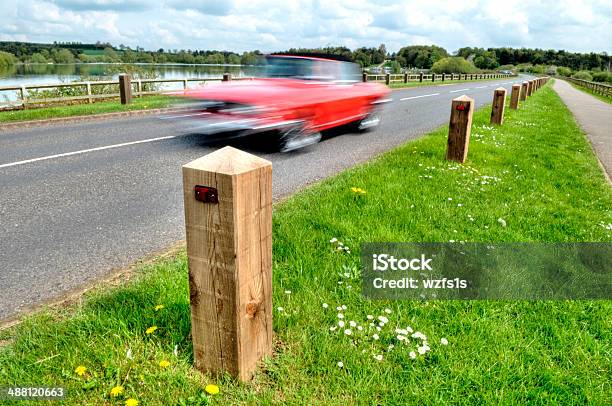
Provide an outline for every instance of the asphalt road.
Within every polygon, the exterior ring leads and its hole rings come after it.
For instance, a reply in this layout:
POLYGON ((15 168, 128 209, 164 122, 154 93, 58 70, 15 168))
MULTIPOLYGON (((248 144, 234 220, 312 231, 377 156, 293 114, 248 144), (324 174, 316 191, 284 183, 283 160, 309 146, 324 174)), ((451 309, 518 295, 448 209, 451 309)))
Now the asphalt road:
MULTIPOLYGON (((181 166, 214 150, 195 135, 184 135, 178 125, 152 116, 102 121, 46 126, 0 132, 0 319, 15 315, 25 306, 49 300, 68 290, 81 286, 184 238, 181 166)), ((501 80, 404 89, 392 91, 393 101, 386 105, 380 127, 375 131, 363 134, 338 134, 302 151, 285 154, 250 151, 273 161, 273 193, 275 199, 360 162, 448 122, 451 99, 466 94, 475 99, 477 106, 491 102, 493 89, 501 85, 510 91, 512 83, 519 83, 525 78, 509 78, 501 80)))

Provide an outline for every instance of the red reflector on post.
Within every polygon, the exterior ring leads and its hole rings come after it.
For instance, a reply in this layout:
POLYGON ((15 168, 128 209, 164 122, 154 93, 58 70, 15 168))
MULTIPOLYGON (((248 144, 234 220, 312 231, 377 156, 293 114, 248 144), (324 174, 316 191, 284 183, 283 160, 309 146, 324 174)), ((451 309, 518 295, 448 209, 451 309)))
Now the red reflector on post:
POLYGON ((463 104, 459 104, 456 106, 456 110, 461 111, 465 111, 467 106, 466 106, 463 104))
POLYGON ((218 196, 217 189, 211 187, 196 185, 195 188, 195 199, 207 203, 218 203, 218 196))

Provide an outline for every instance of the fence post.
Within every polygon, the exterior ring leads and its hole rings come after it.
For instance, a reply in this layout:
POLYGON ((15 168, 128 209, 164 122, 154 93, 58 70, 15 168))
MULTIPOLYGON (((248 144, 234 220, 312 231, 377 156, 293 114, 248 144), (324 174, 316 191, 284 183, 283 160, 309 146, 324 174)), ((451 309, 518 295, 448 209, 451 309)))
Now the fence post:
POLYGON ((388 85, 390 84, 390 73, 386 73, 385 76, 385 84, 388 85))
POLYGON ((446 74, 444 73, 442 73, 442 79, 440 80, 445 81, 446 77, 445 78, 446 74))
POLYGON ((138 97, 142 98, 142 84, 141 79, 138 79, 136 83, 136 88, 138 97))
POLYGON ((367 82, 367 74, 368 73, 364 72, 362 74, 362 80, 363 82, 367 82))
POLYGON ((132 100, 132 96, 131 79, 130 75, 126 74, 119 74, 119 80, 120 96, 121 104, 130 104, 132 100))
POLYGON ((493 124, 502 125, 505 107, 506 93, 506 88, 500 87, 494 90, 492 105, 492 109, 490 119, 490 123, 493 124))
POLYGON ((435 82, 435 75, 436 77, 435 73, 432 72, 432 82, 435 82))
POLYGON ((515 84, 512 86, 511 97, 511 101, 510 108, 516 110, 519 108, 519 100, 521 92, 521 85, 519 84, 515 84))
POLYGON ((187 85, 187 80, 185 79, 183 79, 183 89, 186 90, 188 86, 187 85))
POLYGON ((258 362, 272 350, 272 164, 268 161, 231 147, 225 147, 182 166, 191 316, 194 361, 196 368, 206 373, 217 375, 227 372, 242 381, 250 380, 258 362))
POLYGON ((20 93, 22 104, 22 109, 26 109, 27 100, 27 96, 25 84, 20 87, 20 93))
POLYGON ((88 103, 90 104, 93 102, 92 97, 91 84, 88 80, 85 84, 86 84, 86 93, 88 97, 88 103))
POLYGON ((406 73, 404 73, 403 81, 404 83, 408 83, 408 74, 406 73))
POLYGON ((224 73, 223 76, 222 81, 225 82, 231 81, 231 74, 229 73, 224 73))
POLYGON ((424 76, 423 72, 420 72, 419 75, 419 82, 423 82, 423 76, 424 76))
POLYGON ((474 105, 474 100, 465 95, 452 100, 448 135, 446 159, 464 163, 467 157, 474 105))
POLYGON ((521 86, 520 99, 521 101, 525 101, 527 96, 528 87, 528 83, 527 81, 523 81, 521 86))
POLYGON ((527 82, 529 82, 528 91, 528 96, 532 96, 532 95, 534 91, 534 82, 535 81, 531 80, 527 82))

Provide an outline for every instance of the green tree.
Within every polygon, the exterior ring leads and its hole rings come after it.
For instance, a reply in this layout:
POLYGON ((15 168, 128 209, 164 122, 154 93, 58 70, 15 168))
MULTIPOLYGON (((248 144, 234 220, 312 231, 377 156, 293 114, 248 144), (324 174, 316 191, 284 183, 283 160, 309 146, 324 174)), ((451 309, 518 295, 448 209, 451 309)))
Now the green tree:
POLYGON ((54 62, 57 63, 67 64, 76 62, 73 53, 71 52, 67 49, 62 48, 60 49, 56 49, 52 50, 51 55, 54 62))
POLYGON ((565 67, 558 67, 557 69, 557 73, 558 75, 567 77, 571 76, 572 72, 573 71, 569 68, 565 67))
POLYGON ((111 47, 108 47, 104 48, 103 53, 104 56, 108 62, 117 62, 121 61, 121 57, 120 57, 119 53, 112 48, 111 47))
POLYGON ((234 54, 230 54, 227 58, 227 63, 230 64, 238 65, 241 64, 241 59, 239 55, 234 54))
POLYGON ((447 57, 439 60, 435 62, 431 68, 433 72, 438 73, 470 73, 475 71, 474 65, 466 60, 462 57, 447 57))
POLYGON ((33 53, 29 60, 30 63, 41 64, 48 63, 47 58, 40 53, 33 53))
POLYGON ((592 81, 593 79, 592 75, 587 71, 581 71, 574 73, 572 76, 572 78, 589 81, 592 81))
POLYGON ((0 51, 0 67, 6 67, 11 66, 17 63, 17 59, 14 54, 2 51, 0 51))

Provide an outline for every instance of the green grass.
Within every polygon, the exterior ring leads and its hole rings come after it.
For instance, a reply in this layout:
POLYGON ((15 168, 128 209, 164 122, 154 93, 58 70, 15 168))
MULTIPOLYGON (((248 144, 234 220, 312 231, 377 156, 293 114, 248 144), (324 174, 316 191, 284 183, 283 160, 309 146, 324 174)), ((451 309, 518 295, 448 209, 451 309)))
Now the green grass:
POLYGON ((599 93, 597 93, 590 89, 576 84, 568 81, 567 83, 571 85, 575 88, 584 92, 590 94, 603 101, 612 104, 612 97, 610 96, 603 95, 599 93))
POLYGON ((140 110, 168 107, 172 105, 173 99, 167 96, 147 96, 140 98, 133 98, 133 102, 128 105, 122 105, 118 100, 97 102, 90 104, 82 104, 47 107, 23 110, 15 110, 0 112, 0 123, 12 122, 30 120, 37 120, 62 117, 80 116, 104 113, 140 110))
POLYGON ((359 245, 369 241, 610 241, 612 194, 585 138, 558 97, 547 85, 527 100, 518 111, 508 110, 503 127, 488 126, 489 107, 475 112, 468 162, 464 165, 445 162, 446 128, 439 130, 301 192, 276 206, 273 218, 273 263, 275 356, 264 363, 252 383, 238 384, 226 376, 216 379, 195 372, 189 334, 190 324, 186 255, 141 268, 135 280, 109 290, 89 294, 83 304, 72 309, 52 310, 28 318, 22 325, 0 333, 0 338, 9 341, 0 351, 0 384, 67 386, 70 395, 65 404, 122 404, 108 399, 110 388, 122 383, 126 394, 146 404, 336 404, 433 404, 609 404, 612 330, 610 301, 397 301, 367 301, 360 296, 359 245), (346 305, 345 319, 367 324, 366 315, 386 315, 390 322, 379 332, 380 340, 364 339, 355 344, 341 332, 328 330, 337 320, 336 306, 346 305), (412 361, 408 348, 398 345, 393 329, 409 325, 429 336, 431 352, 412 361), (335 236, 351 248, 351 254, 336 251, 328 241, 335 236), (222 393, 209 397, 202 391, 205 383, 219 384, 222 393), (83 378, 73 371, 81 364, 89 370, 83 378), (355 196, 350 187, 364 188, 368 194, 355 196), (166 370, 157 365, 164 358, 172 363, 166 370), (152 324, 159 328, 152 336, 144 333, 152 324), (483 183, 484 176, 496 176, 500 181, 483 183), (383 361, 375 361, 372 354, 384 354, 383 361), (154 312, 155 304, 163 304, 166 308, 154 312), (439 345, 442 337, 448 338, 448 346, 439 345), (386 349, 391 342, 397 346, 387 353, 386 349), (125 358, 129 348, 134 360, 125 358), (496 220, 504 217, 506 228, 496 220))
MULTIPOLYGON (((416 87, 425 86, 438 86, 451 84, 468 83, 472 83, 487 82, 496 80, 500 80, 500 77, 495 79, 489 79, 467 80, 448 80, 442 81, 438 80, 434 82, 430 80, 425 80, 422 82, 418 82, 411 81, 406 83, 400 82, 391 82, 389 87, 393 89, 416 87)), ((507 79, 513 79, 512 77, 507 79)))

